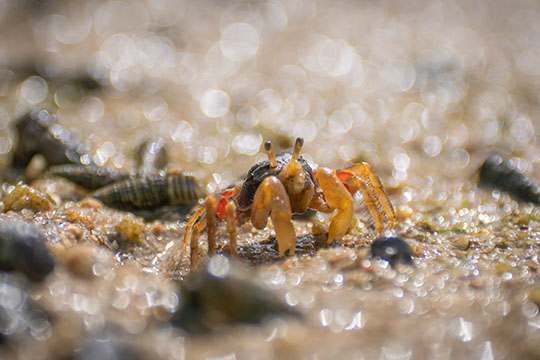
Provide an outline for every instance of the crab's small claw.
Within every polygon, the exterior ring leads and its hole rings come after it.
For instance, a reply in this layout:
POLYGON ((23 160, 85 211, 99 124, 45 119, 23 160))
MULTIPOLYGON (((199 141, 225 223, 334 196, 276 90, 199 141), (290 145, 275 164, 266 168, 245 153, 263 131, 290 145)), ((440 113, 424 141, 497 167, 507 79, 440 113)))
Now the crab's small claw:
POLYGON ((275 176, 268 176, 263 181, 257 190, 254 197, 252 209, 251 220, 255 228, 262 229, 266 227, 269 214, 275 229, 278 246, 279 256, 282 257, 288 249, 290 254, 294 253, 296 245, 296 239, 293 226, 291 219, 292 215, 290 202, 285 188, 281 181, 275 176))

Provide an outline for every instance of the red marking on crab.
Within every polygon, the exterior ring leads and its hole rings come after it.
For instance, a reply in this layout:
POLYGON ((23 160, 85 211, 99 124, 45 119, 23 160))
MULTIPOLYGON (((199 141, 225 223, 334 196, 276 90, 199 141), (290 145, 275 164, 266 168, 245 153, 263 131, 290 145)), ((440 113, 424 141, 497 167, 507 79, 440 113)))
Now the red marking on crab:
POLYGON ((344 181, 344 180, 353 176, 354 176, 354 174, 350 172, 346 171, 339 171, 338 173, 337 171, 337 176, 340 181, 344 181))
MULTIPOLYGON (((354 174, 350 172, 346 171, 340 171, 336 174, 338 178, 341 182, 342 182, 347 179, 353 176, 354 176, 354 174)), ((348 191, 349 193, 353 194, 357 191, 355 189, 351 189, 351 188, 347 183, 343 183, 343 184, 348 191)))
POLYGON ((226 206, 228 202, 226 198, 222 197, 219 201, 216 208, 216 215, 217 215, 219 219, 224 220, 226 217, 226 206))
POLYGON ((222 220, 226 219, 226 208, 229 198, 233 195, 233 191, 229 190, 226 190, 220 194, 221 197, 216 207, 216 214, 218 218, 222 220))

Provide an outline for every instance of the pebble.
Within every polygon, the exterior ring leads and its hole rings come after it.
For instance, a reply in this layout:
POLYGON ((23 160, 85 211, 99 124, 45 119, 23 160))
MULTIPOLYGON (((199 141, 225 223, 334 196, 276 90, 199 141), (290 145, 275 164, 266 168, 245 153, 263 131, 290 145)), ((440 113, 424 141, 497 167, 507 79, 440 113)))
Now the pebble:
POLYGON ((35 212, 52 210, 56 205, 56 203, 52 197, 47 193, 33 188, 24 184, 19 184, 12 191, 5 196, 3 200, 4 204, 4 211, 19 211, 25 209, 29 209, 35 212))
POLYGON ((402 238, 398 237, 378 237, 371 245, 371 253, 373 257, 379 257, 388 261, 393 267, 399 263, 408 264, 412 264, 412 252, 411 248, 402 238))
POLYGON ((21 221, 0 219, 0 268, 4 270, 17 270, 22 272, 30 278, 37 281, 42 280, 54 269, 54 261, 45 244, 45 238, 36 226, 21 221))
POLYGON ((229 274, 219 278, 207 271, 200 271, 189 275, 181 286, 180 297, 184 303, 171 320, 173 324, 193 333, 200 333, 216 329, 221 326, 242 323, 256 324, 261 322, 270 315, 290 315, 298 317, 299 313, 295 312, 271 293, 255 284, 252 281, 229 274))

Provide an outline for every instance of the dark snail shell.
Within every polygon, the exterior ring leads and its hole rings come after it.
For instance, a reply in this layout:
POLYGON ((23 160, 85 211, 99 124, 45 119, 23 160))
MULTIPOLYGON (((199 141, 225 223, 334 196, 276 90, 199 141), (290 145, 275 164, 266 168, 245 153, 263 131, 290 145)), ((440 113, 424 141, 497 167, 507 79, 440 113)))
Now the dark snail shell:
POLYGON ((484 163, 481 167, 479 175, 481 185, 491 187, 506 192, 512 197, 518 201, 529 202, 536 204, 540 204, 540 193, 539 188, 532 179, 527 177, 516 169, 515 165, 511 160, 507 160, 499 155, 491 155, 484 163))
POLYGON ((18 167, 25 167, 34 155, 39 154, 43 155, 49 165, 66 164, 72 163, 81 164, 81 157, 87 153, 87 149, 72 136, 66 128, 56 123, 55 116, 44 110, 37 110, 24 115, 16 121, 16 127, 18 136, 16 149, 13 155, 13 166, 18 167))

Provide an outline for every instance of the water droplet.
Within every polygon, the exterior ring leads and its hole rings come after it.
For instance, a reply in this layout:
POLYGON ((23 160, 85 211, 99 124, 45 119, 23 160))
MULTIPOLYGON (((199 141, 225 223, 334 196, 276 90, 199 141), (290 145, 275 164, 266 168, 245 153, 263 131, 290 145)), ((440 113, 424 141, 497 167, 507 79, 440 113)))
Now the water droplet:
POLYGON ((330 116, 328 120, 329 131, 332 133, 337 135, 346 133, 351 129, 353 122, 352 116, 348 111, 344 110, 338 110, 333 112, 330 116))
POLYGON ((46 99, 48 92, 48 88, 47 84, 44 79, 38 76, 31 76, 25 80, 22 84, 20 88, 20 96, 27 102, 31 104, 36 104, 40 103, 46 99))
POLYGON ((104 105, 102 100, 96 97, 89 97, 84 99, 81 104, 79 108, 79 113, 86 121, 90 123, 94 123, 100 120, 104 113, 104 105))
POLYGON ((424 144, 423 146, 424 150, 428 155, 432 157, 437 156, 440 152, 442 147, 442 143, 439 137, 434 135, 430 135, 424 140, 424 144))
POLYGON ((330 325, 330 324, 333 320, 333 313, 330 309, 326 308, 323 308, 319 313, 319 320, 321 324, 321 326, 326 327, 330 325))
POLYGON ((238 112, 236 117, 238 123, 241 127, 245 129, 249 129, 254 127, 258 124, 260 116, 257 110, 253 106, 247 105, 241 108, 238 112))
POLYGON ((248 23, 233 23, 223 30, 219 45, 221 50, 226 57, 234 61, 243 61, 249 59, 257 52, 259 45, 259 35, 256 29, 248 23))
POLYGON ((232 142, 232 147, 237 153, 249 155, 255 155, 259 150, 260 146, 262 143, 262 135, 241 134, 236 136, 235 136, 232 142))
POLYGON ((201 96, 200 103, 200 107, 204 114, 212 118, 217 118, 223 116, 228 112, 230 104, 230 100, 228 94, 221 90, 214 89, 206 92, 201 96))
POLYGON ((207 269, 210 274, 218 278, 224 278, 229 274, 230 270, 230 262, 228 258, 220 254, 212 256, 208 264, 207 269))
POLYGON ((463 342, 469 342, 472 340, 473 334, 473 326, 472 322, 466 320, 462 317, 459 317, 453 321, 453 326, 455 335, 463 342))

